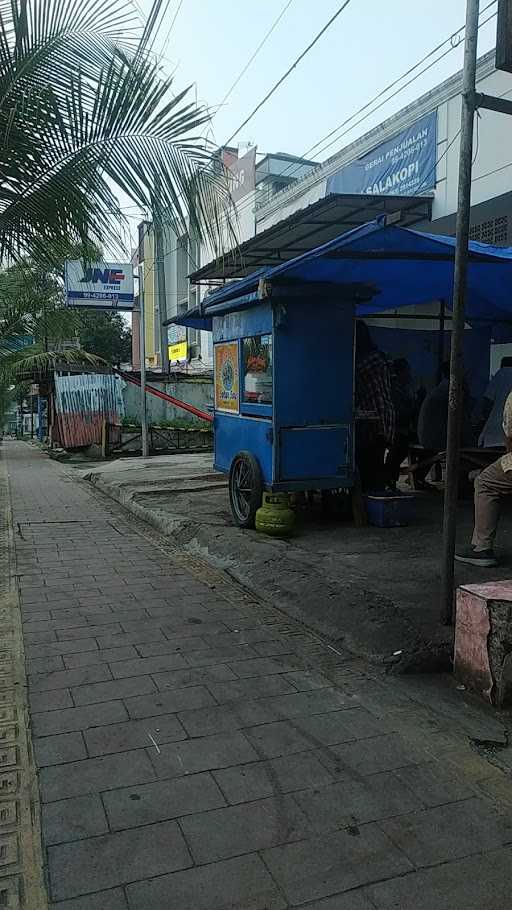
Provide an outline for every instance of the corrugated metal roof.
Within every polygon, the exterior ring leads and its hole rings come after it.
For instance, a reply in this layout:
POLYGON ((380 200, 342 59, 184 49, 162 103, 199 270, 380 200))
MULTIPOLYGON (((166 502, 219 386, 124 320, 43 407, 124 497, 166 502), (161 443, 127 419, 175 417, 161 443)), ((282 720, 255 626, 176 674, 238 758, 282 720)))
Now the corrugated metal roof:
POLYGON ((308 252, 334 239, 347 231, 373 220, 382 215, 396 215, 396 223, 403 227, 409 227, 431 219, 432 198, 423 196, 395 196, 360 194, 331 194, 326 197, 279 222, 242 244, 238 248, 200 268, 189 276, 192 283, 214 279, 235 279, 247 277, 258 269, 275 266, 308 252))

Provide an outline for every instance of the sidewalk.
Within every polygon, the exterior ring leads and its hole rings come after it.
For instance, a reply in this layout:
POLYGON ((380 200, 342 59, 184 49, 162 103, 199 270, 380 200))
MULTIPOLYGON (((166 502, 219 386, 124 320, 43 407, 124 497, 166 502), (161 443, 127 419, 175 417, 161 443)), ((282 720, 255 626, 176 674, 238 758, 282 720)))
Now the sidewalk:
POLYGON ((6 442, 3 449, 10 475, 34 746, 38 765, 50 903, 54 910, 281 910, 298 906, 318 910, 504 910, 511 903, 512 875, 512 781, 475 749, 486 740, 489 754, 507 744, 493 715, 450 690, 443 715, 418 698, 418 680, 385 682, 348 653, 339 652, 234 585, 219 572, 169 546, 162 537, 79 481, 73 472, 22 443, 6 442), (467 732, 472 724, 482 731, 478 737, 467 732))
MULTIPOLYGON (((240 535, 231 518, 226 476, 212 473, 212 454, 128 459, 72 469, 190 553, 199 553, 207 562, 225 569, 245 587, 310 628, 378 665, 394 661, 395 672, 449 669, 452 649, 452 630, 440 624, 442 496, 436 492, 416 495, 414 520, 410 526, 394 528, 356 527, 351 518, 323 513, 319 505, 298 512, 296 534, 287 541, 247 531, 240 535)), ((504 564, 485 573, 488 580, 508 579, 512 560, 512 511, 505 509, 500 522, 499 549, 504 564)), ((459 503, 457 519, 459 542, 470 540, 473 526, 473 503, 469 501, 459 503)), ((456 584, 480 582, 481 569, 456 563, 456 584)))

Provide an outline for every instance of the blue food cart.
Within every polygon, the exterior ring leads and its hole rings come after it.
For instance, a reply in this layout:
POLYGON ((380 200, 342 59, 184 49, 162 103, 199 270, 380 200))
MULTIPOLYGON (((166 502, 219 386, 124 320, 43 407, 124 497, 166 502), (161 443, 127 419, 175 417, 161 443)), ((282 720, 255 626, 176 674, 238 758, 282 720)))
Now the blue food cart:
POLYGON ((354 358, 354 314, 356 303, 370 299, 374 291, 363 283, 349 284, 294 280, 283 267, 253 274, 246 279, 229 284, 206 297, 201 308, 171 321, 213 331, 215 469, 229 475, 229 496, 234 521, 242 528, 252 527, 265 490, 274 493, 352 488, 354 477, 353 388, 354 358))

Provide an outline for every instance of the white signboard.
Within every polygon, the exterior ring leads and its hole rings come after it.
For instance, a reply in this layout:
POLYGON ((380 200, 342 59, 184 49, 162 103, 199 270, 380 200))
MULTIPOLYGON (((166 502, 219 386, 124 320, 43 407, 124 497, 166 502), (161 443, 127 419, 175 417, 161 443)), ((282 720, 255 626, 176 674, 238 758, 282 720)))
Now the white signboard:
POLYGON ((134 305, 134 291, 133 266, 129 263, 118 263, 102 262, 92 263, 85 266, 81 260, 66 261, 65 268, 66 301, 68 306, 105 309, 132 310, 134 305))

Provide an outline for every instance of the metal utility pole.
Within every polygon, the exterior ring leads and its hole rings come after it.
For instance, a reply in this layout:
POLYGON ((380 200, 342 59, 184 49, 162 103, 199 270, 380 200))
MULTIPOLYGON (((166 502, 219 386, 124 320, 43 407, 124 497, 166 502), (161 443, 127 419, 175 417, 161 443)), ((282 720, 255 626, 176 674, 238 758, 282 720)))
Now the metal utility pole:
POLYGON ((43 415, 43 399, 39 393, 37 401, 38 415, 38 423, 37 436, 40 442, 42 442, 44 438, 43 415))
POLYGON ((438 347, 438 358, 437 381, 439 384, 443 378, 444 348, 445 339, 444 336, 445 332, 446 310, 446 301, 441 299, 439 309, 438 347))
POLYGON ((456 532, 456 523, 461 416, 463 405, 463 383, 464 375, 463 352, 463 340, 465 320, 465 303, 468 254, 473 143, 473 128, 475 109, 475 91, 479 6, 479 0, 467 0, 463 79, 458 193, 452 315, 450 374, 448 410, 446 472, 443 525, 442 586, 441 620, 446 624, 451 623, 453 615, 454 559, 456 532))
POLYGON ((162 373, 169 374, 168 335, 168 330, 164 323, 167 318, 167 303, 164 258, 163 222, 161 196, 161 181, 157 174, 155 178, 155 193, 153 209, 153 216, 155 251, 155 280, 156 286, 155 290, 158 303, 160 330, 161 361, 162 373))
POLYGON ((146 385, 146 357, 145 334, 145 318, 144 295, 144 262, 139 262, 139 303, 140 307, 139 332, 140 368, 141 392, 140 402, 141 414, 142 457, 147 458, 149 454, 148 437, 147 408, 145 387, 146 385))

